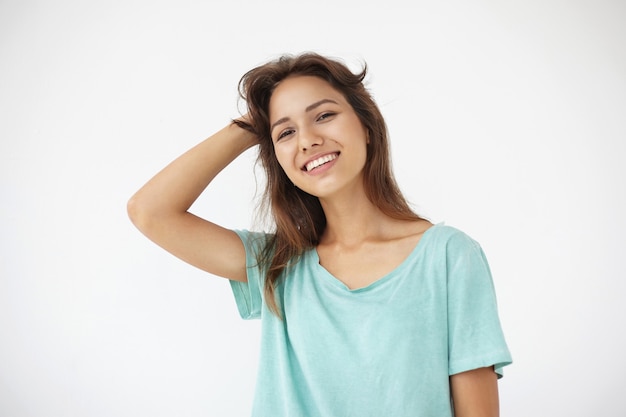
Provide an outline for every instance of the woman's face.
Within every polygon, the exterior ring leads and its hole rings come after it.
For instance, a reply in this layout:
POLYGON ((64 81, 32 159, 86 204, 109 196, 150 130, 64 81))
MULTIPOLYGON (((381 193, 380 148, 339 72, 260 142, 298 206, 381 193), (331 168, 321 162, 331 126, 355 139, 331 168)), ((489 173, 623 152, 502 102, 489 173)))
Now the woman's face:
POLYGON ((366 160, 368 140, 366 130, 351 106, 339 91, 335 90, 330 84, 320 78, 311 76, 293 76, 282 81, 275 89, 269 102, 270 132, 277 160, 289 178, 297 187, 310 194, 323 198, 333 196, 340 192, 363 191, 363 170, 366 160))

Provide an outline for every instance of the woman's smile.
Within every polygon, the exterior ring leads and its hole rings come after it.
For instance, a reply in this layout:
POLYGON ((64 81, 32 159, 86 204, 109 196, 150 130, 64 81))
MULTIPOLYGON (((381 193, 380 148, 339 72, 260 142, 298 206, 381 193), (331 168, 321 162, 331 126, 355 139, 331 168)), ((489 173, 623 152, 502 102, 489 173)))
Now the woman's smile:
POLYGON ((315 158, 306 163, 303 167, 303 170, 309 173, 319 172, 324 168, 326 169, 331 166, 334 162, 339 156, 340 152, 335 152, 327 154, 315 158))

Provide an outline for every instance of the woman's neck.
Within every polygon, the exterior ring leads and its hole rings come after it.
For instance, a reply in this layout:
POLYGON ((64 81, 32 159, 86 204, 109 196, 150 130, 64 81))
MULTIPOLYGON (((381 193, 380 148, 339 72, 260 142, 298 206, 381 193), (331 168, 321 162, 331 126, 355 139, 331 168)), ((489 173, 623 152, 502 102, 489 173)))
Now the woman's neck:
POLYGON ((348 246, 357 245, 361 243, 372 239, 377 240, 381 238, 385 238, 385 232, 389 223, 397 221, 382 213, 364 194, 359 194, 344 198, 324 199, 320 199, 321 204, 326 217, 326 228, 321 240, 321 244, 339 244, 348 246))

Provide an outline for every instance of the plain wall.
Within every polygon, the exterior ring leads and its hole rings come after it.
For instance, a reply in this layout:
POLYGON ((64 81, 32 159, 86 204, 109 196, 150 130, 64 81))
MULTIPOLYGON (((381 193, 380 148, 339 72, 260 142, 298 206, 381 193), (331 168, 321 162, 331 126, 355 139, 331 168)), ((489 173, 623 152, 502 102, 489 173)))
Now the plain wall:
MULTIPOLYGON (((227 282, 184 264, 140 235, 126 216, 126 200, 162 166, 239 115, 236 85, 243 72, 282 53, 312 50, 344 59, 355 70, 366 61, 370 72, 367 83, 387 118, 396 173, 402 189, 421 214, 464 230, 484 246, 493 272, 503 327, 514 359, 500 383, 502 416, 626 416, 624 401, 626 286, 625 248, 626 66, 626 3, 617 1, 428 1, 213 2, 209 1, 1 1, 0 6, 0 413, 1 417, 248 416, 256 375, 260 323, 240 321, 227 282)), ((256 187, 253 150, 248 152, 225 170, 193 207, 194 212, 232 228, 253 227, 256 187)))

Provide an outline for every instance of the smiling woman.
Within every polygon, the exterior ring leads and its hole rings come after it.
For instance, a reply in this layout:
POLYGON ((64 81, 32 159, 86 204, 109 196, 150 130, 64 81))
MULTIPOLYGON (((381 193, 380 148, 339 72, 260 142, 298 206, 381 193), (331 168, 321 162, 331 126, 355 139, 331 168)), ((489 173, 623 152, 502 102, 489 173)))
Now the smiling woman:
POLYGON ((135 225, 151 239, 176 256, 208 272, 229 279, 240 314, 244 319, 259 318, 263 321, 259 377, 253 412, 253 416, 449 416, 498 415, 497 377, 511 361, 498 318, 495 294, 487 261, 479 245, 460 230, 441 224, 434 225, 412 211, 391 173, 386 124, 363 82, 367 70, 354 74, 340 62, 312 53, 283 57, 248 71, 241 80, 240 90, 249 112, 176 159, 148 182, 129 201, 128 212, 135 225), (256 147, 267 177, 265 206, 274 221, 275 229, 265 232, 231 230, 189 213, 189 208, 218 173, 247 149, 256 147))

